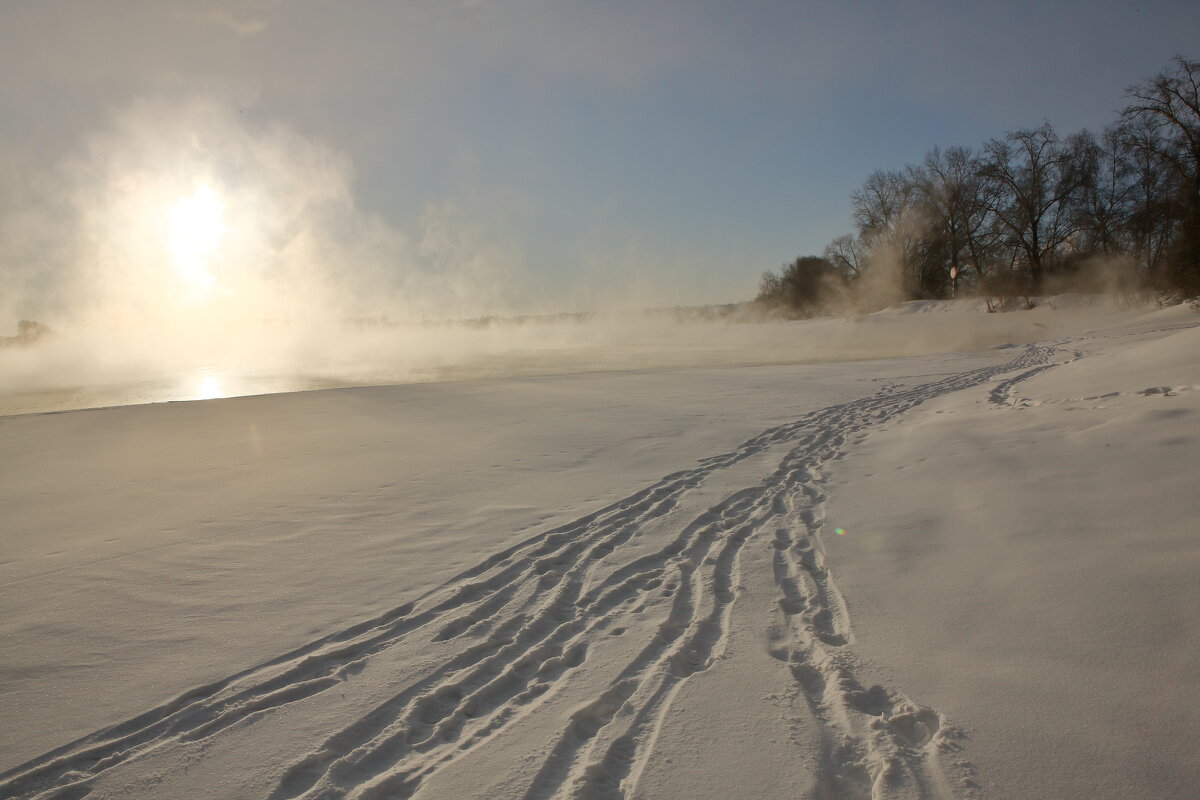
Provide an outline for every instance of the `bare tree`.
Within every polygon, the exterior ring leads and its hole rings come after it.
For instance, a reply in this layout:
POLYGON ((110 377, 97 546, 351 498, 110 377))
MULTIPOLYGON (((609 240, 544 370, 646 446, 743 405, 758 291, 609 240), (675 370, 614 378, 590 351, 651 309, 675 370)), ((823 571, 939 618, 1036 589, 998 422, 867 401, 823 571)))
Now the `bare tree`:
MULTIPOLYGON (((1026 297, 1043 289, 1046 273, 1104 266, 1088 280, 1102 279, 1108 288, 1140 289, 1148 282, 1200 299, 1200 62, 1177 57, 1162 73, 1128 90, 1131 101, 1116 124, 1098 137, 1085 130, 1061 139, 1048 121, 1038 128, 1013 131, 975 151, 965 147, 933 148, 919 165, 872 173, 851 197, 857 234, 838 237, 825 248, 823 258, 844 280, 839 293, 852 281, 859 306, 911 297, 943 296, 965 277, 988 294, 1003 298, 1026 297)), ((784 284, 809 285, 787 272, 765 276, 761 296, 787 295, 784 284)))
POLYGON ((1114 129, 1123 162, 1127 165, 1130 185, 1128 216, 1124 224, 1129 253, 1142 276, 1153 284, 1161 284, 1167 254, 1172 244, 1177 226, 1177 205, 1173 198, 1172 175, 1164 166, 1159 154, 1161 133, 1149 126, 1144 119, 1136 118, 1120 122, 1114 129))
POLYGON ((782 283, 779 276, 770 271, 766 271, 761 275, 758 294, 756 298, 756 302, 767 305, 774 305, 778 303, 783 293, 782 283))
POLYGON ((922 241, 926 224, 919 190, 904 172, 876 171, 869 176, 862 187, 853 193, 851 199, 861 243, 867 252, 867 258, 874 270, 897 269, 901 276, 904 292, 911 296, 919 296, 921 287, 922 241))
POLYGON ((1132 101, 1122 114, 1123 122, 1139 122, 1145 129, 1158 135, 1144 138, 1144 144, 1172 178, 1174 208, 1178 229, 1172 249, 1174 279, 1180 289, 1192 296, 1200 295, 1200 63, 1176 56, 1172 67, 1143 83, 1128 89, 1132 101))
POLYGON ((1075 200, 1078 229, 1077 249, 1083 254, 1108 256, 1123 255, 1129 250, 1128 225, 1134 188, 1131 178, 1132 168, 1120 145, 1120 132, 1109 128, 1099 141, 1085 130, 1078 135, 1077 155, 1079 176, 1079 190, 1075 200))
POLYGON ((917 189, 902 172, 878 170, 869 175, 862 187, 851 195, 854 217, 861 231, 868 235, 872 233, 886 235, 898 229, 915 208, 918 201, 917 189))
POLYGON ((835 267, 849 282, 858 278, 867 267, 867 250, 860 237, 850 234, 846 234, 833 240, 823 251, 823 257, 835 267))
POLYGON ((1063 143, 1048 122, 1036 129, 1013 131, 1003 140, 992 139, 985 145, 986 159, 981 173, 996 182, 999 188, 992 209, 1007 231, 1007 241, 1027 268, 1034 288, 1040 287, 1046 268, 1051 265, 1075 232, 1077 221, 1073 204, 1081 183, 1078 152, 1083 143, 1073 139, 1063 143))
POLYGON ((999 237, 997 227, 993 225, 994 185, 982 176, 980 163, 969 148, 956 146, 943 151, 936 148, 927 153, 921 166, 909 169, 910 180, 917 186, 922 195, 930 225, 938 228, 948 262, 946 267, 954 290, 968 267, 974 271, 977 281, 982 281, 990 255, 999 237))

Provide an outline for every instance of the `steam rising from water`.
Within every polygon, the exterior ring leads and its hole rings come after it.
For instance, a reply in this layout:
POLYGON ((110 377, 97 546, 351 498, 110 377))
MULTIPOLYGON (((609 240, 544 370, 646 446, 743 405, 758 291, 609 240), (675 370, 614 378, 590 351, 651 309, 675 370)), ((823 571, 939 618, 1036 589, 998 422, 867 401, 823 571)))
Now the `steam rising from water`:
POLYGON ((0 300, 0 327, 11 330, 21 318, 35 319, 58 331, 54 342, 39 347, 40 367, 7 365, 3 375, 10 389, 16 381, 84 381, 213 362, 233 369, 299 367, 342 351, 338 342, 347 320, 368 317, 406 322, 507 311, 515 269, 505 253, 478 245, 457 219, 452 204, 431 205, 418 223, 423 229, 413 236, 356 207, 351 191, 352 169, 346 158, 320 143, 279 125, 252 124, 214 102, 196 101, 183 106, 145 100, 114 119, 109 129, 94 136, 52 175, 18 176, 0 197, 0 257, 5 269, 5 291, 0 300))
MULTIPOLYGON (((145 101, 118 116, 54 174, 0 181, 0 263, 4 268, 4 293, 0 295, 0 331, 14 329, 19 319, 36 319, 56 331, 33 347, 0 347, 0 413, 364 384, 570 371, 876 357, 972 347, 1013 338, 974 318, 969 327, 959 321, 902 333, 890 321, 868 326, 837 320, 802 324, 737 325, 680 313, 551 317, 470 324, 446 322, 553 307, 547 297, 536 298, 512 251, 483 242, 448 203, 430 203, 409 234, 354 205, 351 164, 337 151, 282 126, 251 123, 211 101, 184 105, 145 101), (74 395, 13 401, 15 395, 80 387, 74 395)), ((656 306, 652 276, 630 291, 623 305, 656 306)))

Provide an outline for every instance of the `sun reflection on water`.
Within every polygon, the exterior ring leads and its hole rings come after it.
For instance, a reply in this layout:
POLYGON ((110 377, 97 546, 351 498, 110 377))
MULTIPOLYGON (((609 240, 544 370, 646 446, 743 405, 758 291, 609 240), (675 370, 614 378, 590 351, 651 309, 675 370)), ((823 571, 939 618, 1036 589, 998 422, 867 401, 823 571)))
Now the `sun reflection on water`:
POLYGON ((219 377, 210 374, 201 377, 196 381, 192 399, 199 400, 219 398, 226 396, 223 390, 222 382, 219 377))

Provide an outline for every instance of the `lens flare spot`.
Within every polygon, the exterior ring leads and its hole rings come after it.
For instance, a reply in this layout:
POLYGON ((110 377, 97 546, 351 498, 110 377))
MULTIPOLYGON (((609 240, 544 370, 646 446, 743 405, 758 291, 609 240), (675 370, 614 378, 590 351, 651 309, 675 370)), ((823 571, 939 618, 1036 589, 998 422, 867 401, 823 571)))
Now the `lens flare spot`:
POLYGON ((835 533, 838 535, 844 535, 845 533, 844 529, 840 528, 835 528, 835 533))

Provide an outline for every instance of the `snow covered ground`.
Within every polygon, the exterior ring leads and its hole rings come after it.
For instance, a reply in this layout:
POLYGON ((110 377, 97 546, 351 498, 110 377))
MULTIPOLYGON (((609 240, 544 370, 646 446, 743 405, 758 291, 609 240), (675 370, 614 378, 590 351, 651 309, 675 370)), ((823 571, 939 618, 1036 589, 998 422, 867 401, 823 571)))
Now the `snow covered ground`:
POLYGON ((1196 496, 1200 409, 1200 317, 1186 308, 1118 311, 1104 305, 993 315, 913 303, 858 323, 827 321, 749 326, 754 341, 641 359, 638 371, 516 370, 519 376, 0 417, 0 798, 689 798, 704 797, 937 798, 1192 798, 1200 781, 1200 499, 1196 496), (811 363, 795 341, 827 343, 826 357, 903 356, 811 363), (963 338, 964 319, 986 333, 963 338))

